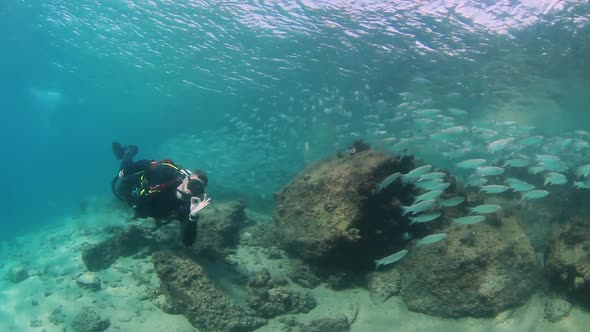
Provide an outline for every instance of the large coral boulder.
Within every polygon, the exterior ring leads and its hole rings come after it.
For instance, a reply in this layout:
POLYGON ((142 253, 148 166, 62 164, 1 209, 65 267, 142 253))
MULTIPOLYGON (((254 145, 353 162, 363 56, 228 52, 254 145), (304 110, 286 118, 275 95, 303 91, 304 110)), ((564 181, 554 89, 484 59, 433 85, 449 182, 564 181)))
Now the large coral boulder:
POLYGON ((565 224, 551 235, 545 256, 545 267, 553 285, 569 293, 575 298, 585 305, 590 307, 590 220, 581 218, 574 218, 571 223, 565 224))
POLYGON ((301 257, 305 262, 327 266, 370 268, 372 260, 381 253, 374 252, 379 248, 388 250, 387 246, 392 245, 392 235, 399 237, 401 231, 394 228, 402 222, 400 204, 410 204, 412 186, 402 187, 398 180, 381 192, 377 188, 379 183, 388 176, 396 172, 406 173, 414 168, 413 157, 398 159, 386 153, 373 150, 367 150, 324 160, 309 166, 288 183, 276 196, 276 209, 274 215, 283 247, 292 254, 301 257))
POLYGON ((461 225, 452 226, 446 229, 447 237, 441 241, 427 245, 418 245, 411 248, 409 253, 398 265, 402 281, 401 294, 410 310, 445 317, 489 317, 507 309, 524 303, 538 285, 540 273, 540 265, 527 238, 518 222, 515 218, 503 218, 500 225, 491 225, 485 222, 469 226, 461 225))
POLYGON ((250 316, 244 309, 235 304, 222 293, 208 280, 206 272, 201 266, 187 257, 178 256, 171 252, 156 252, 153 256, 154 267, 160 280, 162 291, 174 307, 179 309, 193 325, 203 331, 222 331, 232 332, 251 331, 265 324, 264 320, 250 316))
POLYGON ((198 223, 198 229, 197 240, 193 246, 194 250, 199 254, 213 258, 218 258, 226 256, 230 249, 235 248, 239 241, 239 232, 241 228, 245 223, 247 217, 245 213, 245 204, 241 201, 230 201, 221 203, 215 203, 202 211, 198 223))

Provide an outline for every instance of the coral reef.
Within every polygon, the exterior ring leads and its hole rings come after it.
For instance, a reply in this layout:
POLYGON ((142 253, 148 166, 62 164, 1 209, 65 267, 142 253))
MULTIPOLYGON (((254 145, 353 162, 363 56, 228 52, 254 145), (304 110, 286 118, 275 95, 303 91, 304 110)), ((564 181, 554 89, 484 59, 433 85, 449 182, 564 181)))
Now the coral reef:
POLYGON ((572 308, 572 304, 566 300, 558 297, 551 297, 546 299, 544 310, 544 318, 551 322, 556 322, 568 316, 572 308))
POLYGON ((590 220, 585 218, 573 218, 570 223, 563 225, 551 235, 547 248, 545 256, 545 267, 553 286, 560 290, 568 292, 572 297, 587 307, 590 307, 590 254, 590 220))
POLYGON ((377 186, 381 181, 394 172, 407 173, 415 167, 412 157, 396 158, 382 152, 362 149, 341 157, 323 160, 309 166, 287 184, 276 196, 277 203, 274 216, 279 232, 282 245, 290 253, 301 258, 308 263, 329 267, 335 267, 366 271, 372 267, 372 260, 378 255, 388 253, 401 246, 399 236, 408 224, 401 219, 401 204, 410 204, 413 185, 402 187, 398 180, 382 191, 377 191, 377 186))
POLYGON ((433 244, 411 248, 409 253, 398 265, 402 281, 401 295, 410 310, 446 317, 489 317, 509 308, 522 304, 534 292, 539 281, 540 267, 530 244, 516 218, 504 218, 500 224, 494 226, 487 223, 482 223, 470 226, 452 226, 446 229, 447 239, 433 244))
POLYGON ((314 288, 320 285, 321 281, 319 277, 315 274, 311 267, 304 263, 300 261, 296 261, 291 264, 291 266, 289 270, 288 277, 294 282, 305 288, 314 288))
POLYGON ((178 256, 168 250, 163 252, 156 252, 153 256, 154 267, 161 282, 162 291, 175 308, 179 309, 193 325, 204 331, 226 331, 230 332, 251 331, 265 324, 264 320, 253 317, 242 308, 234 304, 212 285, 208 279, 205 270, 198 264, 186 257, 178 256))

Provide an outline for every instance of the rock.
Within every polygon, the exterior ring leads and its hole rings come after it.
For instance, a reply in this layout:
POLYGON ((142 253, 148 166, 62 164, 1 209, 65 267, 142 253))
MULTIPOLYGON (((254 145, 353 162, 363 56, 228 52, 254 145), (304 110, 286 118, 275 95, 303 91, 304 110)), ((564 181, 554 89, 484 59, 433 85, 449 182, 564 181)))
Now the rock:
POLYGON ((590 308, 590 255, 587 254, 590 252, 590 219, 576 218, 569 223, 563 225, 551 235, 545 255, 545 265, 547 273, 551 281, 551 285, 560 290, 566 291, 574 299, 578 301, 587 308, 590 308))
POLYGON ((242 229, 240 235, 240 244, 247 246, 267 248, 277 245, 277 240, 279 236, 278 230, 276 224, 272 220, 268 220, 260 219, 242 229))
POLYGON ((299 322, 294 316, 280 318, 279 322, 285 326, 281 331, 290 332, 343 332, 350 331, 350 324, 346 316, 342 315, 334 318, 332 317, 323 317, 317 318, 307 323, 299 322))
POLYGON ((315 319, 308 323, 303 330, 307 332, 341 332, 350 331, 350 325, 346 316, 342 315, 335 318, 329 317, 315 319))
POLYGON ((33 328, 37 328, 43 326, 43 322, 40 320, 31 320, 29 326, 33 328))
POLYGON ((144 248, 154 246, 155 242, 144 229, 135 225, 133 225, 128 228, 118 228, 113 231, 113 236, 108 239, 85 248, 82 253, 82 258, 85 265, 89 271, 94 272, 108 268, 120 257, 127 257, 137 253, 144 248))
POLYGON ((259 290, 254 293, 254 296, 248 299, 248 306, 256 311, 258 316, 266 318, 271 318, 285 314, 290 314, 307 313, 316 307, 317 303, 311 294, 293 290, 286 287, 280 286, 274 288, 259 290))
POLYGON ((287 284, 285 279, 277 278, 272 278, 270 272, 265 269, 252 275, 249 280, 248 285, 250 296, 247 301, 248 306, 254 310, 259 317, 270 318, 285 314, 307 313, 318 304, 310 293, 296 291, 286 287, 287 284))
POLYGON ((314 288, 320 285, 321 281, 320 279, 312 270, 308 265, 299 261, 297 261, 291 265, 288 276, 291 280, 303 287, 308 288, 314 288))
POLYGON ((390 269, 390 270, 375 272, 370 273, 368 279, 368 288, 370 296, 372 300, 375 304, 379 304, 383 303, 392 296, 398 295, 400 291, 401 281, 401 277, 399 271, 395 269, 390 269))
POLYGON ((400 235, 407 226, 407 221, 401 217, 401 204, 411 204, 412 186, 402 186, 399 180, 381 191, 377 190, 379 183, 394 172, 406 173, 414 168, 413 157, 398 159, 383 152, 368 150, 336 158, 323 160, 309 166, 289 182, 276 196, 276 208, 273 216, 279 231, 282 246, 290 253, 301 258, 306 262, 320 266, 346 268, 365 271, 372 268, 375 256, 382 254, 400 241, 400 235))
POLYGON ((76 283, 82 288, 87 289, 93 291, 97 291, 101 289, 101 281, 99 277, 92 273, 84 273, 79 275, 76 279, 76 283))
POLYGON ((551 322, 556 322, 568 316, 570 312, 572 307, 571 303, 564 299, 559 298, 555 297, 551 297, 546 300, 545 304, 544 313, 544 318, 551 322))
POLYGON ((64 323, 66 317, 62 312, 62 307, 60 306, 53 310, 48 319, 52 324, 56 325, 56 326, 64 323))
POLYGON ((245 206, 243 202, 239 201, 229 201, 231 202, 216 203, 201 212, 198 222, 198 228, 197 239, 192 248, 196 252, 201 255, 216 259, 224 257, 231 252, 228 249, 235 248, 239 241, 239 231, 246 221, 245 206))
POLYGON ((162 293, 165 294, 174 307, 181 311, 194 326, 204 331, 232 332, 237 331, 251 331, 265 324, 266 321, 253 317, 245 310, 232 302, 226 297, 208 280, 206 272, 201 266, 188 258, 183 256, 178 256, 169 251, 157 252, 153 255, 153 264, 161 283, 162 293))
POLYGON ((91 307, 85 307, 75 316, 71 324, 72 329, 77 332, 100 332, 106 330, 110 325, 110 320, 106 319, 102 319, 91 307))
POLYGON ((410 310, 435 315, 454 318, 467 316, 476 317, 490 317, 500 312, 524 303, 533 292, 538 284, 540 267, 532 248, 515 218, 504 218, 498 227, 484 222, 472 226, 458 225, 452 226, 444 230, 448 235, 444 240, 433 244, 413 247, 407 256, 396 264, 400 272, 402 281, 401 295, 410 310))
POLYGON ((29 273, 28 273, 26 268, 22 265, 17 265, 10 268, 7 275, 8 280, 16 284, 29 278, 29 273))

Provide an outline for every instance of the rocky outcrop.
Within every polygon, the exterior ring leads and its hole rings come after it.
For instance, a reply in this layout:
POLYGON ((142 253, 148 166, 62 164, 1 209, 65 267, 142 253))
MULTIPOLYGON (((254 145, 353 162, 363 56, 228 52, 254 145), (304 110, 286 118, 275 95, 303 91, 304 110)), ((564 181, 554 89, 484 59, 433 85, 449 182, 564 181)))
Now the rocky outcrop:
POLYGON ((377 271, 373 272, 368 275, 368 288, 371 299, 375 304, 379 304, 383 303, 392 296, 399 294, 401 285, 401 276, 398 270, 394 269, 389 269, 385 271, 377 271))
POLYGON ((590 307, 590 254, 590 219, 582 218, 573 218, 570 223, 563 225, 551 235, 545 255, 545 267, 548 275, 551 281, 551 285, 562 291, 569 293, 572 297, 587 307, 590 307))
POLYGON ((240 229, 244 224, 247 218, 245 212, 245 206, 243 202, 239 201, 232 201, 221 203, 215 203, 201 212, 198 222, 198 229, 197 240, 193 246, 193 250, 200 255, 207 256, 211 258, 219 258, 227 255, 230 249, 235 248, 239 241, 239 233, 240 229))
POLYGON ((77 332, 100 332, 106 330, 110 325, 110 320, 101 318, 91 307, 85 307, 75 316, 71 324, 72 329, 77 332))
POLYGON ((87 289, 93 291, 97 291, 101 289, 101 281, 99 277, 94 274, 90 273, 84 273, 79 275, 76 279, 76 283, 82 288, 87 289))
POLYGON ((372 268, 372 260, 400 245, 400 237, 408 223, 401 216, 401 204, 411 204, 412 185, 402 186, 400 181, 396 181, 380 192, 377 188, 379 183, 394 172, 407 173, 414 168, 413 158, 407 157, 399 159, 382 152, 371 150, 361 151, 353 150, 357 152, 320 161, 308 167, 287 184, 276 196, 276 206, 274 218, 278 228, 282 245, 290 253, 301 258, 308 263, 330 267, 339 267, 366 270, 372 268))
POLYGON ((15 284, 20 282, 29 278, 29 274, 26 268, 22 265, 15 265, 17 266, 12 266, 9 270, 7 274, 7 279, 15 284))
POLYGON ((83 249, 82 256, 83 261, 87 269, 93 272, 102 270, 109 267, 120 257, 126 257, 137 253, 144 248, 154 245, 154 243, 146 230, 137 226, 133 225, 127 228, 119 228, 113 231, 113 235, 106 240, 89 246, 83 249))
POLYGON ((294 290, 288 287, 288 283, 286 279, 282 278, 272 277, 268 270, 264 269, 251 276, 248 284, 248 288, 250 295, 247 302, 249 307, 253 309, 259 317, 272 318, 280 315, 289 314, 307 313, 317 305, 316 301, 310 293, 294 290))
POLYGON ((253 317, 242 308, 234 304, 209 282, 205 270, 198 264, 186 257, 178 256, 171 252, 156 252, 153 256, 154 267, 161 282, 162 293, 165 294, 174 307, 180 310, 194 326, 204 331, 225 331, 232 332, 251 331, 265 324, 264 320, 253 317))
POLYGON ((398 263, 402 282, 401 295, 410 310, 435 315, 454 318, 467 316, 478 317, 489 317, 507 309, 524 303, 533 292, 539 281, 540 266, 534 254, 532 247, 515 218, 503 218, 499 225, 491 225, 485 222, 469 226, 459 225, 446 228, 447 238, 434 244, 414 246, 406 257, 398 263))

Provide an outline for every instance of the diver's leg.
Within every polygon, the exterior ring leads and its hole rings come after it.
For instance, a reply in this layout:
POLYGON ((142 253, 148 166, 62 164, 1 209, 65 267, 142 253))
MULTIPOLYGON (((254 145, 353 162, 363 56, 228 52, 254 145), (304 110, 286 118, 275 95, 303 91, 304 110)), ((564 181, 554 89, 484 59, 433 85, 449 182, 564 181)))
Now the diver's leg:
POLYGON ((182 243, 186 246, 190 246, 196 241, 197 233, 197 222, 195 221, 181 221, 180 224, 180 228, 182 243))
POLYGON ((122 146, 119 142, 112 142, 112 149, 115 156, 118 160, 121 160, 120 170, 124 170, 133 164, 133 158, 138 152, 138 147, 135 145, 122 146))

